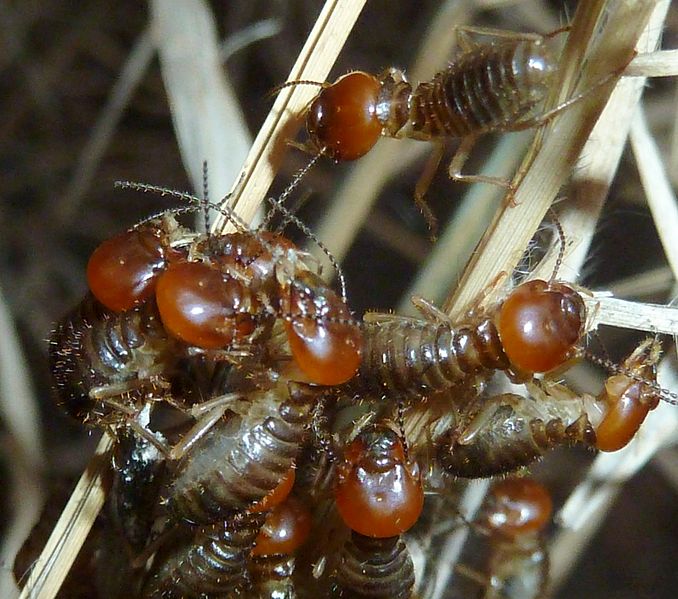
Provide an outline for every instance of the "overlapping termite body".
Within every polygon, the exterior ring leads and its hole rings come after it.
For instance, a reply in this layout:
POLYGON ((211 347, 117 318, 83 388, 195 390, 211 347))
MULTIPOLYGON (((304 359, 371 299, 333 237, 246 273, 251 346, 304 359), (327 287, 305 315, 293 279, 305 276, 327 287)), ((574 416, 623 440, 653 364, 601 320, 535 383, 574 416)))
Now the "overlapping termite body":
POLYGON ((535 373, 544 373, 559 367, 575 355, 583 335, 586 318, 585 306, 577 291, 565 284, 534 280, 517 287, 501 302, 470 317, 468 323, 455 323, 428 304, 420 304, 426 312, 426 318, 407 318, 388 315, 370 315, 365 325, 363 358, 355 384, 364 386, 374 393, 386 396, 403 395, 417 396, 448 390, 477 374, 502 369, 518 380, 525 380, 535 373))
POLYGON ((250 586, 247 570, 247 559, 265 519, 264 513, 235 513, 229 518, 217 523, 200 527, 196 530, 179 530, 179 538, 165 544, 157 553, 142 592, 141 597, 163 599, 214 596, 224 596, 230 593, 241 593, 250 586))
POLYGON ((532 479, 507 478, 494 484, 490 490, 477 520, 469 526, 479 531, 479 539, 487 546, 483 552, 484 558, 477 571, 464 564, 457 564, 457 574, 463 577, 475 587, 481 587, 474 596, 484 599, 537 599, 545 597, 548 582, 549 562, 544 540, 544 533, 550 522, 553 508, 550 494, 543 485, 532 479))
POLYGON ((317 398, 317 390, 305 384, 289 382, 289 389, 284 383, 272 389, 254 392, 244 398, 247 404, 243 414, 230 413, 215 423, 172 467, 168 486, 163 493, 170 518, 175 522, 189 522, 195 524, 208 524, 221 520, 233 511, 246 509, 275 489, 290 471, 308 434, 313 405, 317 398))
POLYGON ((269 598, 292 599, 297 596, 296 587, 293 577, 295 569, 295 552, 307 541, 312 525, 311 514, 305 503, 291 494, 287 499, 273 508, 268 514, 252 550, 249 568, 252 581, 253 595, 262 599, 269 598))
POLYGON ((414 570, 407 548, 400 535, 414 526, 423 508, 423 488, 418 466, 407 458, 403 442, 393 430, 383 424, 366 427, 345 449, 342 462, 338 465, 336 486, 334 492, 337 509, 342 520, 351 530, 351 536, 345 542, 336 567, 333 588, 337 597, 410 598, 414 584, 414 570))
POLYGON ((426 464, 433 469, 440 468, 456 477, 471 478, 486 477, 509 473, 529 465, 555 447, 579 445, 591 449, 617 450, 626 445, 638 431, 643 419, 659 400, 653 368, 661 353, 658 340, 648 339, 643 341, 619 367, 624 374, 611 374, 600 394, 577 393, 562 384, 547 380, 526 382, 524 393, 495 393, 488 389, 478 394, 459 386, 430 396, 425 404, 411 404, 405 413, 403 425, 410 442, 410 453, 427 471, 426 464))

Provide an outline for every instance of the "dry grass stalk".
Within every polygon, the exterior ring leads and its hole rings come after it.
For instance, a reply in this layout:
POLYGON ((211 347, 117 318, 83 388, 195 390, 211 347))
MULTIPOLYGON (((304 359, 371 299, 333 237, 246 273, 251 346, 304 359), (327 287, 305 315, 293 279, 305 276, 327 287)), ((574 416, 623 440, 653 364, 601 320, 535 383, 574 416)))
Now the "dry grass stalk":
MULTIPOLYGON (((104 435, 94 456, 82 476, 39 558, 21 594, 21 598, 50 599, 57 594, 67 574, 104 502, 105 494, 102 484, 102 473, 108 466, 112 441, 108 435, 104 435)), ((238 210, 242 219, 250 221, 274 177, 285 147, 285 140, 292 135, 296 117, 314 92, 299 86, 285 90, 281 93, 255 142, 243 169, 234 201, 244 198, 238 210)), ((329 0, 323 9, 290 75, 290 80, 303 79, 324 80, 335 60, 364 4, 364 0, 351 0, 343 2, 329 0)), ((226 223, 215 223, 214 230, 220 230, 226 223)))
POLYGON ((96 518, 103 505, 105 498, 105 491, 102 484, 104 472, 110 467, 110 451, 114 442, 108 435, 104 435, 101 440, 94 455, 80 479, 39 557, 31 571, 29 578, 20 595, 20 599, 51 599, 56 596, 96 518))
MULTIPOLYGON (((294 137, 299 126, 299 115, 317 92, 314 86, 299 85, 286 88, 280 91, 272 108, 253 144, 240 175, 227 200, 243 221, 250 222, 264 198, 277 172, 287 149, 286 140, 294 137)), ((366 0, 328 0, 316 22, 288 77, 288 81, 304 80, 325 81, 366 0)), ((216 219, 212 228, 214 232, 226 232, 231 226, 222 215, 216 219)))
MULTIPOLYGON (((506 205, 498 214, 472 260, 455 294, 449 299, 446 309, 452 318, 461 316, 467 307, 500 272, 512 272, 559 190, 569 177, 579 155, 608 99, 613 87, 611 82, 555 118, 547 127, 539 150, 525 165, 526 171, 519 183, 514 200, 515 205, 506 205)), ((579 83, 578 90, 584 90, 610 73, 611 69, 624 66, 632 57, 635 46, 656 3, 651 0, 610 2, 597 0, 579 4, 563 56, 562 96, 570 97, 576 79, 579 83), (605 14, 607 20, 594 48, 582 69, 580 79, 574 76, 581 66, 578 57, 582 57, 590 45, 591 37, 605 14)))

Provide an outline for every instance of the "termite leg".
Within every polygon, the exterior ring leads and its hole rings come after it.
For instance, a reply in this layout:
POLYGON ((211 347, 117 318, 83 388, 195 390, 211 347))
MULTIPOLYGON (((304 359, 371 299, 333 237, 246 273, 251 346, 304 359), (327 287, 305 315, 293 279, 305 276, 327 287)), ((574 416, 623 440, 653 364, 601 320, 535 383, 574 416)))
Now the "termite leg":
POLYGON ((477 570, 463 564, 456 564, 454 568, 455 573, 465 578, 477 583, 483 587, 489 587, 491 583, 490 578, 485 575, 477 570))
POLYGON ((180 441, 171 448, 169 455, 170 460, 178 460, 200 439, 205 435, 224 414, 227 409, 227 405, 221 405, 206 413, 200 418, 196 422, 182 437, 180 441))
POLYGON ((506 40, 539 42, 569 30, 569 26, 558 29, 545 35, 532 32, 518 32, 496 28, 464 25, 466 26, 458 26, 456 29, 457 40, 461 48, 466 51, 476 49, 481 45, 472 40, 473 36, 498 38, 506 40), (470 46, 468 48, 464 47, 466 43, 470 46))
POLYGON ((151 392, 156 392, 158 389, 167 391, 171 388, 170 383, 163 378, 157 376, 153 376, 148 378, 130 380, 119 383, 111 383, 92 387, 89 392, 90 399, 104 401, 116 397, 150 388, 151 392))
POLYGON ((436 143, 415 186, 414 197, 416 204, 427 223, 431 232, 432 241, 436 239, 438 228, 438 221, 425 199, 425 196, 437 171, 443 156, 445 147, 443 143, 436 143))
POLYGON ((598 89, 606 85, 623 74, 623 73, 635 55, 635 52, 631 59, 622 66, 614 70, 607 74, 583 91, 578 93, 549 110, 537 115, 527 118, 517 120, 509 123, 511 131, 519 131, 538 127, 546 124, 562 112, 585 99, 598 89))
POLYGON ((416 295, 411 298, 411 302, 416 309, 422 314, 424 318, 431 321, 448 323, 450 320, 446 313, 432 303, 432 302, 421 296, 416 295))
POLYGON ((478 135, 469 135, 461 138, 461 142, 450 163, 448 170, 449 177, 453 180, 466 183, 483 183, 495 185, 507 189, 511 192, 515 191, 511 182, 503 178, 480 175, 465 175, 460 172, 468 159, 471 151, 477 140, 478 135))

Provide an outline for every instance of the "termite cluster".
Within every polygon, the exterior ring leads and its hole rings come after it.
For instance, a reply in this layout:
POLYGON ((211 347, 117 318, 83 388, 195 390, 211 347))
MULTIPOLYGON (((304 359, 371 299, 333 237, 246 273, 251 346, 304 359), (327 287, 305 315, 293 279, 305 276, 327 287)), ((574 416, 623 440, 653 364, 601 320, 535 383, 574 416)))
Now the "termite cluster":
MULTIPOLYGON (((84 425, 108 432, 115 440, 109 495, 98 533, 125 547, 116 591, 99 589, 93 575, 91 595, 141 597, 416 597, 421 584, 407 545, 430 497, 454 495, 456 480, 515 474, 555 447, 576 445, 611 452, 627 445, 661 397, 654 370, 660 354, 658 341, 648 339, 610 373, 603 389, 592 395, 576 393, 553 377, 586 353, 587 311, 582 289, 556 279, 529 281, 506 291, 498 302, 478 301, 461 320, 454 320, 424 300, 416 300, 419 318, 369 313, 362 321, 352 314, 344 291, 336 292, 308 255, 280 233, 241 227, 234 233, 200 234, 180 224, 174 211, 164 212, 99 245, 87 266, 88 296, 56 326, 50 340, 50 364, 61 407, 84 425), (515 384, 514 391, 497 390, 497 378, 515 384)), ((308 135, 316 149, 337 160, 351 160, 365 153, 381 134, 427 140, 452 134, 472 143, 479 134, 534 126, 549 117, 532 112, 544 95, 554 63, 541 38, 471 48, 459 63, 413 89, 398 70, 377 78, 354 72, 322 90, 308 111, 308 135)), ((496 482, 476 520, 457 519, 487 547, 483 564, 458 566, 458 574, 482 597, 541 597, 549 576, 541 536, 551 519, 551 499, 543 486, 522 477, 496 482)), ((105 551, 101 555, 90 568, 105 568, 105 551)), ((460 178, 458 158, 449 171, 460 178)))

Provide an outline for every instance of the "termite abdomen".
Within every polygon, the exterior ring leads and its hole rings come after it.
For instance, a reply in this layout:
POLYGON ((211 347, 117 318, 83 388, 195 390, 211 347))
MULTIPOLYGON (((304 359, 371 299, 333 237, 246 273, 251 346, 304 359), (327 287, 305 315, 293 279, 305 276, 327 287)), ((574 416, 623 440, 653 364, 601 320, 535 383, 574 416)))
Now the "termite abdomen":
POLYGON ((535 401, 512 394, 505 394, 493 398, 493 413, 463 445, 458 440, 458 430, 451 430, 446 433, 438 449, 439 461, 446 471, 459 477, 477 478, 509 473, 528 465, 540 457, 548 450, 558 446, 580 444, 590 447, 595 444, 595 432, 582 408, 572 404, 553 402, 553 406, 543 406, 544 412, 537 412, 540 408, 535 401), (559 413, 548 412, 550 407, 559 413))
POLYGON ((364 330, 364 344, 359 383, 378 393, 385 394, 408 393, 416 395, 428 392, 442 391, 466 379, 469 375, 487 369, 505 369, 509 367, 509 363, 503 351, 496 328, 491 320, 484 320, 476 326, 455 328, 445 323, 439 324, 421 320, 396 319, 391 321, 367 323, 364 330))
POLYGON ((113 477, 107 503, 109 516, 114 527, 128 543, 133 555, 139 554, 145 546, 149 537, 155 514, 165 462, 154 445, 147 440, 129 431, 121 431, 117 436, 113 456, 113 477))
POLYGON ((414 583, 414 573, 413 564, 406 546, 399 536, 386 538, 371 538, 352 531, 350 539, 344 544, 336 574, 336 596, 348 598, 393 599, 406 599, 410 597, 414 583))
POLYGON ((547 45, 541 40, 520 40, 481 46, 475 51, 465 53, 434 77, 432 81, 418 85, 411 94, 408 122, 401 124, 407 128, 399 137, 412 137, 426 140, 445 136, 464 137, 492 131, 510 131, 520 119, 525 117, 544 99, 556 63, 547 45))
POLYGON ((247 508, 264 497, 280 483, 294 463, 300 448, 306 437, 306 428, 311 418, 311 407, 317 395, 300 384, 290 385, 288 397, 283 399, 280 395, 288 393, 288 388, 284 386, 254 395, 250 413, 243 417, 234 416, 228 421, 219 421, 188 453, 179 464, 167 493, 170 513, 177 519, 204 524, 218 521, 234 510, 247 508))
MULTIPOLYGON (((131 387, 123 390, 134 390, 136 381, 149 381, 154 377, 164 376, 179 357, 174 343, 169 340, 159 319, 154 301, 150 301, 133 310, 115 313, 103 306, 89 293, 78 306, 58 323, 50 337, 49 352, 50 366, 59 401, 71 416, 83 422, 91 421, 95 423, 110 410, 91 395, 93 388, 101 388, 102 395, 106 395, 105 387, 130 383, 131 387)), ((112 391, 111 396, 121 395, 112 391)))
POLYGON ((156 554, 153 565, 142 594, 144 598, 178 599, 192 597, 203 597, 211 594, 220 595, 241 590, 248 584, 247 567, 247 560, 255 539, 264 521, 264 515, 242 513, 234 516, 223 522, 199 529, 194 535, 189 535, 177 544, 171 543, 156 554))

